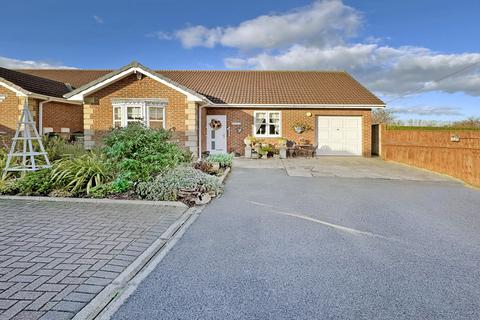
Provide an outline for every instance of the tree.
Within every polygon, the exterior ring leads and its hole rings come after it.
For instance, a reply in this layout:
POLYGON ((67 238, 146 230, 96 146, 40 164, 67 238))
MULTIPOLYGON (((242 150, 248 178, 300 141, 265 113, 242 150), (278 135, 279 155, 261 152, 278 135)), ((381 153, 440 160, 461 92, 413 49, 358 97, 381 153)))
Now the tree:
POLYGON ((372 111, 372 124, 387 124, 391 123, 395 121, 395 117, 393 113, 389 110, 388 110, 384 108, 380 109, 376 109, 372 111))
POLYGON ((480 128, 480 118, 476 117, 470 117, 470 118, 463 120, 454 122, 453 125, 454 127, 467 128, 480 128))

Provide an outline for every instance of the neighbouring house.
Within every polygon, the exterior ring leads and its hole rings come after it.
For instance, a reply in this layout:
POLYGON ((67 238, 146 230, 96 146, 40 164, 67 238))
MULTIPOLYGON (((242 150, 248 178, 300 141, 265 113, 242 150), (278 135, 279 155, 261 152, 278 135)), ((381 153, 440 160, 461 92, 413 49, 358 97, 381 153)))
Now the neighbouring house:
POLYGON ((0 67, 0 135, 13 136, 16 130, 17 125, 24 103, 28 104, 38 128, 40 132, 83 132, 83 104, 79 101, 70 101, 63 97, 63 95, 73 90, 70 85, 65 83, 0 67))
MULTIPOLYGON (((64 127, 70 127, 70 131, 83 130, 85 147, 90 148, 101 143, 102 136, 113 127, 123 127, 132 122, 142 122, 149 127, 170 129, 176 140, 197 155, 204 153, 236 152, 243 155, 245 137, 251 135, 266 141, 283 137, 296 142, 303 138, 318 146, 317 155, 371 155, 371 109, 385 107, 385 103, 360 84, 346 72, 316 71, 203 71, 151 70, 136 62, 116 70, 27 70, 13 71, 4 69, 0 76, 0 84, 5 83, 6 97, 0 104, 0 125, 10 132, 23 96, 38 100, 32 107, 43 106, 38 126, 43 133, 47 127, 56 131, 64 127), (19 83, 1 75, 12 71, 23 81, 19 83), (294 124, 301 124, 308 129, 299 134, 294 128, 294 124), (42 92, 42 98, 36 97, 38 87, 52 92, 42 92), (32 81, 35 85, 27 86, 32 81)), ((41 112, 36 112, 37 119, 41 112)))

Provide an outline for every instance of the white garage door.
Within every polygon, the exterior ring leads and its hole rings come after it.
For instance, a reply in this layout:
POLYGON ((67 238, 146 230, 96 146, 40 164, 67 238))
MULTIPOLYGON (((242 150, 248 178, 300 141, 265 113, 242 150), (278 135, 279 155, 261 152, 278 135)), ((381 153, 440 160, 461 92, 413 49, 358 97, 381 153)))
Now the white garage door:
POLYGON ((318 145, 317 154, 320 155, 362 155, 362 117, 323 116, 319 116, 317 122, 318 145))

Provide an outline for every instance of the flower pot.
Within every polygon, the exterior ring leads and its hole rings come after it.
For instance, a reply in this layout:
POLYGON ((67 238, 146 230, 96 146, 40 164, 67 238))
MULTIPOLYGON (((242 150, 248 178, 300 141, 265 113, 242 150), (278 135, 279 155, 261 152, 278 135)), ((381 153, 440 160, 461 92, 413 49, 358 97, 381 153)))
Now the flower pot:
POLYGON ((304 132, 305 131, 304 127, 296 126, 295 128, 294 126, 294 131, 298 134, 300 134, 304 132))

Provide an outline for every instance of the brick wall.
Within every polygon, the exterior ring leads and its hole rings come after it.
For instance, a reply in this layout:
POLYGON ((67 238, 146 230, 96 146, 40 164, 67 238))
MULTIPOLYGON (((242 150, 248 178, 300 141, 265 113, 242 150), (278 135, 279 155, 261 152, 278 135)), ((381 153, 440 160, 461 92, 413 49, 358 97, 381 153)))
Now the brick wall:
POLYGON ((405 130, 391 130, 382 125, 380 134, 381 144, 381 155, 384 160, 389 160, 403 163, 449 175, 463 180, 472 185, 480 186, 480 131, 476 130, 423 130, 419 129, 405 130), (461 140, 453 143, 450 139, 452 135, 457 135, 461 140))
POLYGON ((6 96, 4 100, 0 102, 0 132, 5 132, 9 138, 14 135, 19 114, 18 112, 19 104, 19 100, 15 93, 7 89, 0 85, 0 95, 6 96))
MULTIPOLYGON (((316 122, 317 116, 361 116, 363 119, 363 155, 368 157, 371 156, 371 111, 362 109, 271 109, 277 111, 281 111, 282 115, 282 136, 290 140, 298 142, 302 137, 308 140, 315 145, 317 140, 316 133, 316 122), (314 129, 298 135, 291 126, 296 122, 301 122, 309 125, 314 129), (307 116, 308 111, 313 115, 307 116)), ((206 151, 206 115, 227 115, 227 125, 230 129, 227 135, 227 148, 229 152, 235 151, 243 155, 244 149, 244 145, 243 141, 246 136, 253 134, 253 117, 254 111, 262 109, 244 108, 246 109, 221 108, 208 108, 206 112, 203 112, 202 121, 202 151, 206 151), (242 125, 232 125, 232 122, 240 122, 242 125)), ((262 140, 271 140, 275 142, 276 138, 267 139, 262 137, 262 140)))
POLYGON ((138 80, 135 75, 131 75, 108 86, 92 94, 85 98, 86 102, 84 106, 84 126, 86 137, 86 145, 89 146, 100 143, 103 135, 112 128, 113 122, 113 115, 112 98, 157 98, 168 99, 165 116, 166 128, 174 131, 174 137, 180 144, 185 145, 187 124, 186 124, 188 104, 186 96, 175 90, 155 80, 145 77, 138 80), (93 136, 89 137, 90 133, 93 136))
POLYGON ((83 106, 79 105, 56 102, 48 102, 43 105, 43 127, 46 128, 48 127, 53 128, 53 132, 60 132, 62 128, 69 128, 71 133, 78 132, 83 132, 83 106))

